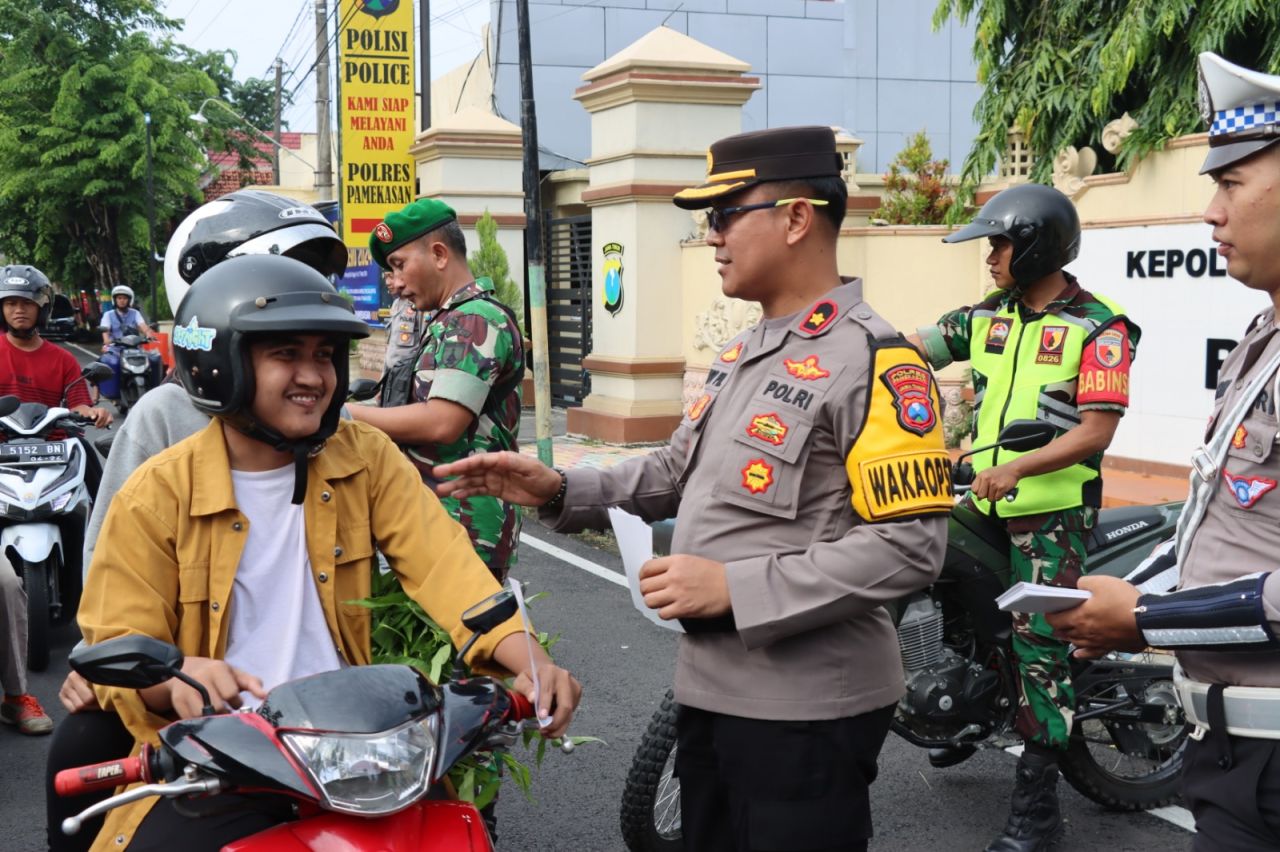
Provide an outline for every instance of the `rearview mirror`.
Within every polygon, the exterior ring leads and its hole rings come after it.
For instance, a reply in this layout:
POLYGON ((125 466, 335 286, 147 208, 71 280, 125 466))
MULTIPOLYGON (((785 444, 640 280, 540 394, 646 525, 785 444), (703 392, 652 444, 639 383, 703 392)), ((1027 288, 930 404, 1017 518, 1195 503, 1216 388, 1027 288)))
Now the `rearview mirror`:
POLYGON ((184 660, 183 653, 175 646, 148 636, 126 635, 90 646, 80 647, 73 651, 69 660, 71 668, 91 682, 102 685, 136 689, 148 688, 169 680, 180 670, 184 660))
POLYGON ((90 382, 96 384, 100 382, 113 377, 114 373, 111 367, 101 362, 93 362, 83 368, 81 375, 90 382))
POLYGON ((359 402, 370 400, 377 394, 379 387, 379 382, 365 378, 361 378, 355 380, 350 383, 348 391, 348 399, 359 402))
POLYGON ((13 413, 20 407, 21 402, 17 396, 4 396, 0 398, 0 417, 6 416, 13 413))
POLYGON ((1057 432, 1056 427, 1046 421, 1032 420, 1017 420, 1009 423, 1000 431, 997 441, 998 447, 1016 452, 1029 452, 1045 446, 1052 441, 1057 432))
POLYGON ((462 616, 462 624, 476 634, 484 634, 511 618, 519 609, 514 593, 509 589, 503 589, 465 611, 462 616))

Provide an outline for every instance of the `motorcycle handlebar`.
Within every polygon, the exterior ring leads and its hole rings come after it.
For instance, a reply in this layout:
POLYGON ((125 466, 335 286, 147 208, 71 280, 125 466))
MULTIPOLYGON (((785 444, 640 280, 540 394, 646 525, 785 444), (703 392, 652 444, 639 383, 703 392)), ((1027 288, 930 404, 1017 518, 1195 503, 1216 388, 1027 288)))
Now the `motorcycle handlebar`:
POLYGON ((527 719, 535 718, 535 712, 532 703, 523 695, 509 689, 508 694, 511 703, 506 715, 509 721, 517 722, 527 719))
POLYGON ((63 770, 57 773, 54 784, 56 792, 61 796, 76 796, 95 791, 128 785, 140 781, 150 781, 146 757, 133 757, 63 770))
MULTIPOLYGON (((957 496, 962 496, 968 494, 972 489, 971 485, 953 485, 952 489, 952 493, 957 496)), ((1018 488, 1014 486, 1010 491, 1006 493, 1003 499, 1008 502, 1015 500, 1018 493, 1018 488)))

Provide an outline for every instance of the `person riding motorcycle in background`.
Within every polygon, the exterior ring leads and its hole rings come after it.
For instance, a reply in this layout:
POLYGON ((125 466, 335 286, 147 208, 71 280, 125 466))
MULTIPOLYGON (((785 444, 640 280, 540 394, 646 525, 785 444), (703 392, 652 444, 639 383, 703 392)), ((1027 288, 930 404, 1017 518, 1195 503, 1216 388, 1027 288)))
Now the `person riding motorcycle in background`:
MULTIPOLYGON (((183 297, 200 275, 232 256, 276 254, 297 259, 332 280, 346 271, 347 249, 329 222, 317 210, 288 198, 257 190, 239 190, 200 206, 177 226, 167 246, 164 273, 165 290, 172 314, 176 316, 183 297)), ((103 819, 90 820, 83 831, 69 838, 59 830, 63 819, 107 796, 107 792, 68 799, 57 795, 52 782, 59 770, 87 762, 101 762, 126 756, 134 740, 113 713, 101 712, 91 686, 75 672, 70 672, 59 691, 59 699, 70 715, 59 724, 50 745, 46 771, 47 835, 51 852, 82 852, 87 849, 103 819)), ((196 408, 181 384, 171 379, 141 398, 114 437, 86 534, 84 562, 87 571, 111 499, 136 468, 155 455, 206 427, 211 417, 196 408)))
MULTIPOLYGON (((104 313, 99 326, 103 340, 101 361, 111 367, 118 380, 120 367, 119 355, 112 349, 125 335, 136 334, 148 340, 155 336, 141 313, 133 304, 135 298, 134 291, 129 286, 121 284, 114 287, 111 292, 114 307, 104 313)), ((163 378, 164 370, 160 354, 148 350, 148 358, 151 374, 148 384, 151 388, 157 386, 163 378)))
MULTIPOLYGON (((1101 504, 1101 459, 1129 402, 1128 372, 1141 331, 1115 304, 1087 291, 1063 267, 1077 256, 1082 232, 1072 201, 1053 188, 1029 183, 1005 190, 988 201, 969 225, 943 239, 948 244, 987 237, 991 246, 987 261, 996 289, 977 305, 949 312, 913 337, 936 370, 954 361, 970 361, 975 395, 975 447, 993 445, 1001 428, 1016 419, 1044 419, 1058 428, 1058 436, 1044 448, 1023 454, 996 448, 972 457, 977 476, 958 511, 975 511, 991 518, 1008 533, 1014 580, 1073 588, 1082 572, 1086 538, 1101 504)), ((1020 701, 1015 726, 1027 745, 1018 763, 1009 819, 1002 834, 991 843, 987 852, 1031 852, 1049 847, 1061 835, 1062 821, 1056 792, 1059 755, 1067 748, 1075 703, 1065 643, 1055 639, 1042 614, 1015 614, 1013 644, 1020 675, 1020 701)), ((957 764, 972 755, 974 746, 930 750, 930 763, 939 767, 957 764)))

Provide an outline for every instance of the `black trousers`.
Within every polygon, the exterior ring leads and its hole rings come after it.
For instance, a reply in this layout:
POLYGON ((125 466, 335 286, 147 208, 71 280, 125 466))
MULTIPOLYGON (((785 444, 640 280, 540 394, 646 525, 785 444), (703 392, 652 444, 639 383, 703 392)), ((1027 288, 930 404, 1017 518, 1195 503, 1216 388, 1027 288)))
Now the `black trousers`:
POLYGON ((1280 740, 1246 738, 1227 735, 1218 738, 1211 730, 1203 741, 1189 741, 1185 759, 1182 791, 1185 804, 1195 817, 1197 831, 1192 846, 1194 852, 1272 852, 1280 848, 1280 740))
POLYGON ((114 790, 110 789, 75 797, 59 797, 52 782, 60 770, 128 757, 135 740, 113 712, 89 711, 69 715, 58 723, 51 737, 46 765, 45 789, 48 847, 53 852, 87 852, 104 820, 101 816, 87 822, 75 836, 66 836, 61 831, 61 821, 112 795, 114 790))
POLYGON ((802 722, 753 720, 682 707, 677 724, 676 772, 681 784, 682 832, 686 851, 713 852, 862 852, 872 834, 869 789, 877 774, 877 758, 889 730, 893 706, 849 718, 802 722))

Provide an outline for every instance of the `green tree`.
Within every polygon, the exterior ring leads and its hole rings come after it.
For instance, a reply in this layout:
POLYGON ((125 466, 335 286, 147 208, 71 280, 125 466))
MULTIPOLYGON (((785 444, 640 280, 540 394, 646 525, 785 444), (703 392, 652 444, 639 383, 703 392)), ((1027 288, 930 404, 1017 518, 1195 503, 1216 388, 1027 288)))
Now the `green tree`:
MULTIPOLYGON (((270 134, 274 127, 274 81, 260 78, 249 78, 243 81, 236 81, 232 70, 237 57, 233 50, 203 53, 190 51, 186 63, 200 69, 209 76, 217 88, 221 100, 231 107, 231 111, 211 104, 202 111, 207 123, 203 126, 202 137, 210 150, 228 153, 237 157, 237 168, 246 176, 264 157, 262 146, 266 144, 257 130, 270 134)), ((282 113, 293 103, 287 87, 282 93, 282 113)), ((287 129, 288 121, 282 121, 282 127, 287 129)))
POLYGON ((1066 146, 1097 146, 1104 124, 1128 111, 1140 125, 1125 141, 1117 159, 1099 149, 1103 167, 1125 169, 1172 137, 1205 130, 1195 106, 1198 52, 1211 50, 1248 67, 1280 72, 1280 3, 1269 0, 940 0, 933 19, 937 28, 953 17, 963 22, 976 21, 974 53, 983 90, 974 112, 980 129, 961 173, 968 191, 992 171, 1005 150, 1008 127, 1020 127, 1035 159, 1033 179, 1046 183, 1052 172, 1052 158, 1066 146))
POLYGON ((522 334, 524 334, 524 303, 522 289, 510 278, 508 257, 497 240, 497 223, 487 209, 475 225, 479 241, 479 248, 469 257, 469 265, 472 273, 476 278, 487 277, 493 281, 497 299, 512 310, 515 315, 522 334))
POLYGON ((956 201, 952 187, 946 182, 947 160, 934 160, 929 139, 923 130, 910 137, 906 146, 891 163, 885 179, 885 191, 874 217, 892 224, 925 225, 945 223, 948 212, 956 201))

